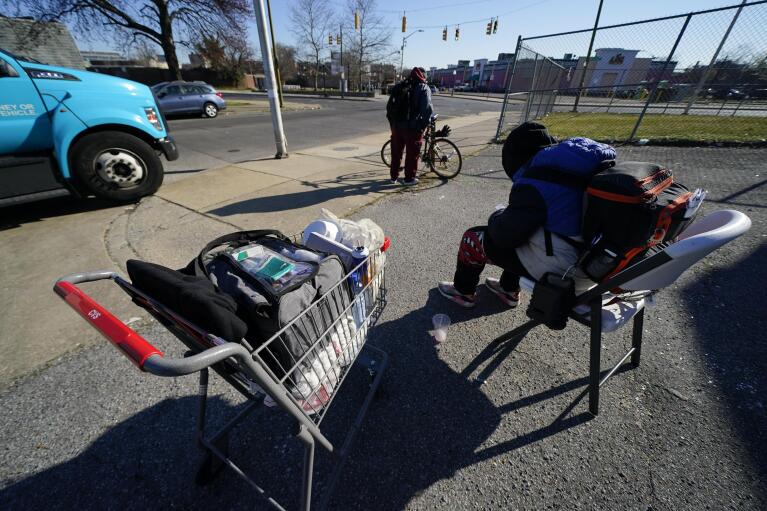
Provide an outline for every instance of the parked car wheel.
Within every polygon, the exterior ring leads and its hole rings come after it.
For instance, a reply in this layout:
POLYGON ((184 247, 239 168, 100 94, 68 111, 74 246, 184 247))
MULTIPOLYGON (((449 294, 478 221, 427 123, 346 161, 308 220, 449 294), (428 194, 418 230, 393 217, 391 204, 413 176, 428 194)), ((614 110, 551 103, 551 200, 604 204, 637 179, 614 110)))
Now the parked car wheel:
POLYGON ((70 152, 70 167, 79 187, 99 197, 122 202, 133 202, 144 196, 152 194, 158 190, 163 181, 163 167, 159 156, 147 142, 135 136, 121 132, 98 132, 84 136, 73 147, 70 152))
POLYGON ((218 114, 218 107, 214 103, 210 102, 206 102, 203 107, 203 116, 210 118, 215 118, 218 114))

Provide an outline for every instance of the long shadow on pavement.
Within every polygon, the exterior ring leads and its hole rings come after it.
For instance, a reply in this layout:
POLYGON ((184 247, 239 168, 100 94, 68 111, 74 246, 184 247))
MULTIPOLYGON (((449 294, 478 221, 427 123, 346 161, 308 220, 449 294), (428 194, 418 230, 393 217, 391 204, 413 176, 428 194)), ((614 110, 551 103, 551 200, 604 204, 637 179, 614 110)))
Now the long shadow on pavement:
POLYGON ((696 347, 702 358, 713 371, 714 381, 723 397, 729 411, 731 427, 749 454, 752 465, 763 480, 767 477, 767 380, 767 374, 764 369, 767 362, 767 318, 763 301, 761 307, 748 304, 749 300, 759 300, 764 294, 764 286, 767 281, 767 243, 762 243, 755 251, 743 259, 728 266, 713 269, 703 278, 692 281, 682 292, 687 310, 692 318, 695 330, 696 347))
POLYGON ((78 198, 71 196, 63 196, 3 208, 0 220, 0 231, 19 227, 25 224, 40 221, 44 219, 122 206, 126 207, 130 206, 112 201, 95 198, 78 198))
MULTIPOLYGON (((479 385, 441 360, 430 337, 419 327, 440 307, 438 293, 433 289, 424 305, 401 318, 381 324, 371 330, 371 342, 397 353, 385 375, 383 396, 372 406, 346 465, 331 503, 331 509, 405 509, 412 498, 444 479, 453 477, 459 470, 541 440, 587 421, 588 415, 568 415, 583 396, 582 392, 552 424, 482 449, 506 413, 576 389, 586 382, 578 381, 498 407, 482 391, 479 385)), ((73 458, 12 483, 0 495, 0 507, 7 509, 63 508, 68 509, 161 509, 174 508, 267 509, 265 502, 231 471, 225 471, 209 486, 200 488, 193 484, 199 454, 194 446, 194 418, 197 408, 196 396, 164 399, 110 428, 73 458)), ((290 510, 298 505, 301 450, 293 436, 294 424, 281 414, 262 407, 253 417, 236 428, 230 444, 232 457, 250 473, 256 472, 256 480, 290 510)), ((366 388, 366 370, 356 366, 323 427, 331 441, 339 441, 351 422, 366 388)), ((209 416, 219 424, 243 406, 215 396, 209 402, 209 416)), ((324 478, 330 473, 330 457, 319 448, 315 495, 322 494, 324 478)), ((490 305, 454 315, 454 322, 502 312, 503 307, 490 305)))
MULTIPOLYGON (((374 193, 396 190, 398 185, 393 185, 389 182, 385 171, 377 170, 349 173, 330 179, 311 181, 302 181, 300 185, 311 190, 253 198, 229 204, 213 209, 209 213, 220 216, 226 216, 255 213, 265 213, 294 210, 313 206, 337 199, 353 196, 362 196, 374 193)), ((445 183, 441 180, 428 180, 432 187, 440 186, 445 183)), ((424 186, 419 186, 418 191, 422 190, 424 186)))

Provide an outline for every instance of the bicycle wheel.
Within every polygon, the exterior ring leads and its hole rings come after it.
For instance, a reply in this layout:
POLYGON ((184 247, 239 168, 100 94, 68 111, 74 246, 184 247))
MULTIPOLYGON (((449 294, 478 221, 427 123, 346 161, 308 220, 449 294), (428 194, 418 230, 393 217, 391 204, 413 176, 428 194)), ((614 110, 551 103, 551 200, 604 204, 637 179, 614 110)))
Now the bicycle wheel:
POLYGON ((432 156, 428 163, 430 168, 439 176, 443 178, 448 179, 455 177, 460 173, 462 166, 462 156, 457 146, 452 142, 443 138, 439 138, 434 141, 432 152, 432 156))
POLYGON ((391 167, 391 140, 388 140, 383 146, 381 150, 381 160, 387 167, 391 167))

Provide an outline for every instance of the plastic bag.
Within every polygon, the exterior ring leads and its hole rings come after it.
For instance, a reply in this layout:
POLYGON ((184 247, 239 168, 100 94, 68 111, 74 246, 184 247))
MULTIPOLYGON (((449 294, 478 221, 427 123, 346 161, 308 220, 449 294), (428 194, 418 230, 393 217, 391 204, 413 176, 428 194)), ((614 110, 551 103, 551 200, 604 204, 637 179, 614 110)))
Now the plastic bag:
POLYGON ((323 207, 321 211, 320 219, 332 222, 338 226, 341 234, 340 242, 350 248, 365 247, 371 252, 378 250, 384 244, 384 232, 376 223, 369 219, 363 219, 358 222, 346 219, 342 219, 323 207))

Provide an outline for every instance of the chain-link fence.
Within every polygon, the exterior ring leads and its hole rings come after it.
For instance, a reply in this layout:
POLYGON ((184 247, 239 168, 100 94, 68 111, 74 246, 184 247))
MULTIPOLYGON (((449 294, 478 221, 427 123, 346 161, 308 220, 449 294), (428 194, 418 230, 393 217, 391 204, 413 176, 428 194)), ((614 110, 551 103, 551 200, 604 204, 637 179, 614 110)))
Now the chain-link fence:
POLYGON ((601 140, 617 142, 638 140, 690 142, 763 142, 767 136, 767 0, 680 15, 549 35, 519 38, 498 127, 498 137, 523 120, 541 119, 558 136, 582 135, 601 140), (576 53, 593 48, 588 58, 576 53))

